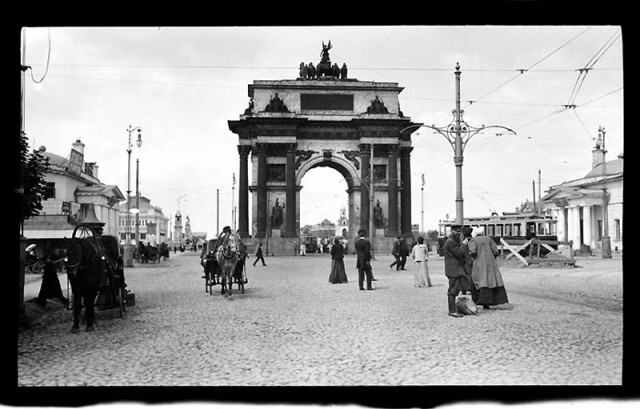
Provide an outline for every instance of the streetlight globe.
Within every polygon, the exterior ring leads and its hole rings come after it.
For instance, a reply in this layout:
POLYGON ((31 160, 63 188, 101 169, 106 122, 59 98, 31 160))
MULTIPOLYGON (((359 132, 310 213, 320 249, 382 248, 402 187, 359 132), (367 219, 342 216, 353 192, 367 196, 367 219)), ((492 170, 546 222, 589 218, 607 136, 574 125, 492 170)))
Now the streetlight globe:
POLYGON ((138 138, 136 142, 137 146, 138 147, 140 148, 142 144, 141 136, 141 132, 138 133, 138 138))

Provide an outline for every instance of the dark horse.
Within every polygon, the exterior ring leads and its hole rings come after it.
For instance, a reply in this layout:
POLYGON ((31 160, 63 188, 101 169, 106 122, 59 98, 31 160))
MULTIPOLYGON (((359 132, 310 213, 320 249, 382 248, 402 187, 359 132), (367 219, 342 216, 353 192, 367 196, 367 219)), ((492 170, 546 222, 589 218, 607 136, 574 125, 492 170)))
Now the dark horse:
POLYGON ((65 240, 66 248, 66 270, 71 286, 73 297, 73 323, 71 332, 76 334, 79 330, 80 317, 83 306, 85 309, 86 331, 93 331, 95 320, 95 302, 99 289, 103 285, 108 262, 104 254, 101 243, 93 237, 78 238, 74 237, 65 240))

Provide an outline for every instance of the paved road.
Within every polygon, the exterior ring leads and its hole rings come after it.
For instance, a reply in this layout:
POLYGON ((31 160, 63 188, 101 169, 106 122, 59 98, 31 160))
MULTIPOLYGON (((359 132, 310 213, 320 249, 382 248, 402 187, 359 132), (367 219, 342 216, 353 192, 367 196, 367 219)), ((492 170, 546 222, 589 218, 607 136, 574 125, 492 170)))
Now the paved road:
POLYGON ((126 269, 127 283, 136 296, 136 305, 129 308, 125 319, 119 318, 116 310, 99 310, 96 331, 70 334, 71 314, 52 301, 45 311, 28 301, 39 283, 28 284, 24 294, 33 325, 18 332, 18 386, 228 386, 493 385, 621 385, 623 340, 622 287, 622 259, 618 254, 611 260, 579 257, 576 268, 522 268, 512 265, 501 268, 511 303, 459 319, 447 316, 446 283, 442 258, 432 254, 429 265, 433 288, 414 288, 411 271, 390 271, 391 256, 380 256, 372 263, 377 282, 375 291, 358 291, 354 255, 346 258, 348 284, 328 284, 330 260, 328 255, 266 257, 267 267, 248 265, 248 283, 244 294, 234 294, 232 302, 218 293, 206 294, 198 256, 194 253, 177 253, 164 263, 126 269))

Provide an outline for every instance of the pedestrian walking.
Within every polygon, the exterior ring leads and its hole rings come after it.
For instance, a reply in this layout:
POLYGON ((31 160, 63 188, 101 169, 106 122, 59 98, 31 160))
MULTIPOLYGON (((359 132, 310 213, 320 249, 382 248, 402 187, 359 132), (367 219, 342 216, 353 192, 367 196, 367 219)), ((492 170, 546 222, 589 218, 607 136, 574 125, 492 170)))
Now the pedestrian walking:
POLYGON ((394 256, 395 260, 394 262, 389 265, 392 270, 395 265, 396 267, 396 271, 399 271, 400 267, 400 244, 401 238, 402 237, 398 236, 392 247, 392 255, 394 256))
POLYGON ((499 254, 497 246, 491 237, 485 236, 483 231, 479 230, 475 238, 469 242, 469 251, 473 259, 472 276, 473 282, 477 290, 477 305, 482 305, 484 309, 489 309, 491 305, 498 305, 508 303, 508 298, 502 277, 497 263, 495 258, 499 254))
POLYGON ((360 290, 364 290, 363 284, 366 277, 367 290, 373 290, 372 286, 373 276, 370 263, 371 257, 371 242, 365 238, 366 232, 363 228, 358 231, 359 237, 355 244, 355 248, 357 256, 357 262, 356 267, 358 270, 358 281, 360 290))
POLYGON ((300 254, 301 256, 305 256, 306 254, 306 245, 302 242, 300 245, 300 254))
POLYGON ((412 248, 411 256, 415 264, 414 273, 414 286, 422 288, 427 286, 432 288, 432 284, 428 272, 428 249, 424 241, 423 237, 419 236, 418 238, 417 245, 412 248))
POLYGON ((331 265, 331 272, 329 278, 329 282, 334 283, 344 283, 348 282, 344 264, 344 248, 340 242, 339 238, 336 238, 330 252, 332 260, 331 265))
POLYGON ((455 225, 451 227, 451 232, 443 247, 444 252, 445 274, 448 279, 449 284, 447 292, 449 316, 458 318, 464 316, 456 311, 455 298, 463 289, 465 277, 464 262, 464 254, 461 248, 460 238, 462 225, 455 225))
POLYGON ((405 239, 402 238, 400 241, 399 248, 399 254, 400 260, 399 262, 400 266, 400 270, 406 270, 405 266, 406 266, 407 257, 408 257, 410 253, 405 239))
POLYGON ((262 261, 263 266, 267 266, 266 265, 263 255, 262 247, 262 243, 259 243, 259 246, 256 252, 255 258, 256 256, 256 258, 253 264, 254 267, 258 261, 262 261))

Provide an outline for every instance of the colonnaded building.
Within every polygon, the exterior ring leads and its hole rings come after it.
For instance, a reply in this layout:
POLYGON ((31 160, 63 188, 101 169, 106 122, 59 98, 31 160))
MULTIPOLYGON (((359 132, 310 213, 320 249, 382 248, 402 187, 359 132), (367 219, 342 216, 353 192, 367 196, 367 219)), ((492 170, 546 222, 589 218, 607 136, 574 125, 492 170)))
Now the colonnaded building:
POLYGON ((252 238, 253 245, 269 236, 269 247, 272 252, 288 252, 300 236, 300 214, 306 210, 300 208, 300 191, 305 188, 313 190, 313 186, 302 186, 302 179, 309 170, 318 167, 331 167, 343 175, 348 187, 348 240, 354 242, 361 227, 370 232, 370 222, 373 222, 373 245, 378 250, 388 250, 396 236, 411 237, 411 132, 399 132, 414 124, 400 109, 399 96, 403 89, 397 83, 365 81, 348 78, 347 65, 332 64, 329 57, 330 41, 327 47, 323 44, 322 58, 317 67, 300 63, 300 77, 288 80, 256 80, 248 86, 249 106, 239 118, 228 122, 230 130, 238 136, 239 168, 238 231, 243 238, 252 238), (252 226, 249 226, 249 194, 251 199, 252 226), (249 176, 248 165, 250 153, 253 172, 249 176))

